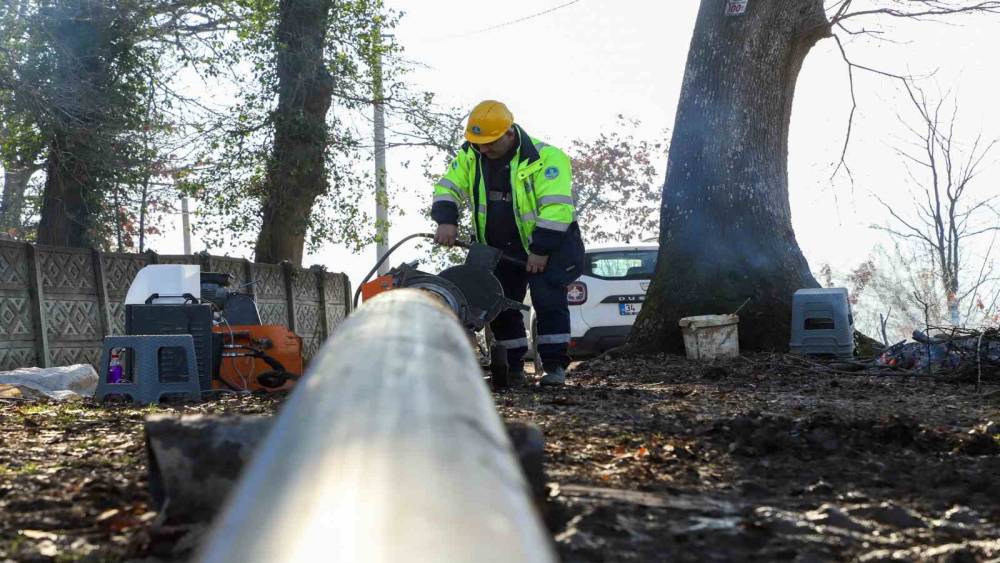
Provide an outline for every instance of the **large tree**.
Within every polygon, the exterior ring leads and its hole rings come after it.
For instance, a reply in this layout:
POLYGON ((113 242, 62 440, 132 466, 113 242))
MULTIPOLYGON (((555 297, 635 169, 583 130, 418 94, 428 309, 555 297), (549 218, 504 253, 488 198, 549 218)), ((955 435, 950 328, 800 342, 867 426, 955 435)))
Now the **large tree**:
POLYGON ((3 206, 3 225, 14 225, 21 214, 23 186, 41 152, 44 157, 45 179, 37 236, 38 242, 55 245, 108 247, 108 240, 123 231, 122 222, 135 214, 145 218, 151 179, 155 172, 161 147, 150 142, 155 134, 168 139, 175 128, 163 114, 163 107, 185 105, 171 90, 169 64, 210 66, 215 60, 196 60, 195 49, 203 38, 225 34, 239 9, 237 0, 17 0, 0 4, 0 130, 0 156, 8 173, 3 206), (140 202, 137 214, 128 206, 131 200, 140 202))
POLYGON ((332 103, 334 80, 327 68, 324 54, 333 0, 280 0, 275 41, 278 100, 274 115, 274 148, 265 179, 262 212, 262 225, 256 245, 256 261, 277 262, 288 260, 300 265, 313 207, 317 198, 328 191, 328 183, 325 164, 328 141, 327 113, 332 103))
MULTIPOLYGON (((374 182, 367 160, 372 159, 370 112, 375 98, 382 100, 386 116, 386 147, 421 147, 431 151, 451 149, 450 137, 456 120, 453 112, 439 107, 431 94, 409 88, 402 76, 415 65, 401 57, 401 49, 387 33, 380 40, 378 30, 391 30, 398 20, 398 14, 384 8, 382 0, 265 0, 255 3, 249 18, 240 23, 240 43, 228 46, 249 71, 234 78, 241 95, 236 106, 205 129, 213 139, 203 147, 196 164, 179 177, 183 189, 200 200, 198 229, 208 246, 255 245, 257 260, 275 262, 287 259, 300 264, 305 251, 333 241, 358 251, 376 238, 376 224, 368 210, 374 182), (376 95, 375 77, 381 74, 382 96, 376 95)), ((392 205, 391 184, 388 201, 393 212, 403 212, 392 205)))
POLYGON ((787 140, 796 77, 810 48, 831 31, 821 0, 777 0, 753 3, 745 16, 725 17, 720 1, 704 0, 697 18, 676 117, 661 208, 660 251, 657 271, 641 314, 633 330, 632 340, 646 348, 680 351, 681 342, 677 320, 690 315, 734 312, 748 297, 752 301, 741 311, 740 344, 748 348, 782 348, 788 343, 791 294, 798 288, 817 286, 792 231, 787 179, 787 140))
POLYGON ((75 2, 42 3, 37 12, 33 39, 37 49, 34 84, 46 84, 38 99, 43 108, 41 124, 48 141, 46 178, 37 241, 44 244, 67 246, 89 246, 98 244, 98 212, 104 203, 103 194, 110 191, 116 181, 118 157, 123 148, 119 143, 123 133, 135 127, 141 95, 133 85, 140 66, 140 54, 136 46, 136 15, 127 2, 115 7, 98 0, 82 0, 75 2))
MULTIPOLYGON (((818 286, 796 241, 791 222, 787 174, 788 133, 796 81, 805 58, 816 42, 837 32, 864 32, 850 24, 862 18, 931 18, 961 12, 996 12, 1000 3, 947 0, 880 0, 861 1, 786 0, 750 1, 745 15, 726 16, 727 1, 702 0, 692 39, 676 116, 661 209, 660 248, 658 267, 644 307, 629 340, 638 349, 682 351, 678 319, 689 315, 732 313, 749 300, 740 313, 740 346, 753 350, 783 350, 789 343, 792 294, 799 288, 818 286)), ((847 60, 849 70, 864 68, 847 60)))

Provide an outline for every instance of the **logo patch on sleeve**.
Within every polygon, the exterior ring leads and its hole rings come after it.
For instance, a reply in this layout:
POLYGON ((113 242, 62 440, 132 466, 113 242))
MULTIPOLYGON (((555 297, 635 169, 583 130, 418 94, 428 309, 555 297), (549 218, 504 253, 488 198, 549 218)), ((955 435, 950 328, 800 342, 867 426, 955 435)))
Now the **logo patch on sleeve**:
POLYGON ((557 178, 559 175, 559 169, 553 166, 547 168, 544 172, 545 177, 551 180, 557 178))

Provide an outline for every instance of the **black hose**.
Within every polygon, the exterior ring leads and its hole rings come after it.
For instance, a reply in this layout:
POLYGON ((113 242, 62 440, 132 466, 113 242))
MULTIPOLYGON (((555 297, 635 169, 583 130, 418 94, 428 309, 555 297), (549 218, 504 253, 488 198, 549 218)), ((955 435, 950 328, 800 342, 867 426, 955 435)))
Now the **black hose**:
POLYGON ((358 301, 362 288, 378 270, 379 268, 398 247, 411 239, 419 237, 433 239, 435 235, 428 233, 416 233, 403 238, 389 249, 376 263, 369 273, 363 279, 359 284, 354 294, 352 309, 356 309, 358 305, 358 301))

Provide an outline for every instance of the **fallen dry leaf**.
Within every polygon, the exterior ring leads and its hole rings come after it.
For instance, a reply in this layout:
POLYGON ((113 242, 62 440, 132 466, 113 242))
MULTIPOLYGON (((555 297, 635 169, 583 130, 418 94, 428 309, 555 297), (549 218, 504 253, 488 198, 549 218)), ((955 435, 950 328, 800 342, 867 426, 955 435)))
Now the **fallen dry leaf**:
POLYGON ((39 530, 26 529, 24 530, 19 530, 19 534, 30 539, 41 540, 49 540, 54 541, 58 539, 57 535, 52 533, 39 530))

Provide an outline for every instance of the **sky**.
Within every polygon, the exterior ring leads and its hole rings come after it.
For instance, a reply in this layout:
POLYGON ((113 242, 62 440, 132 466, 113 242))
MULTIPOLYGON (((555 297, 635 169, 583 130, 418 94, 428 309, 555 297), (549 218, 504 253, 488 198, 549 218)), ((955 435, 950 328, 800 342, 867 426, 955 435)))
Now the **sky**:
MULTIPOLYGON (((473 2, 445 0, 385 0, 389 7, 404 13, 395 35, 407 58, 421 63, 408 79, 412 87, 435 92, 442 103, 468 108, 487 98, 503 100, 529 133, 562 148, 575 139, 589 139, 614 126, 618 113, 643 121, 641 134, 651 139, 672 127, 698 4, 697 0, 580 0, 565 6, 567 0, 508 0, 504 2, 473 2), (554 8, 550 13, 527 17, 554 8)), ((789 186, 794 228, 799 242, 814 272, 827 263, 840 272, 859 264, 886 236, 871 229, 873 223, 885 223, 886 213, 875 201, 873 194, 904 210, 912 198, 905 171, 892 150, 908 141, 902 121, 914 117, 903 90, 893 80, 857 70, 854 78, 858 106, 847 156, 854 180, 844 173, 832 176, 843 146, 851 103, 847 68, 833 39, 824 39, 808 55, 797 84, 789 144, 789 186)), ((897 73, 928 76, 922 84, 932 92, 946 92, 959 102, 959 134, 1000 138, 1000 106, 997 102, 996 53, 1000 52, 1000 16, 974 16, 942 22, 884 22, 885 40, 855 39, 844 42, 849 56, 859 64, 897 73)), ((394 149, 388 155, 390 184, 399 195, 398 203, 410 211, 405 218, 395 218, 389 241, 433 227, 419 211, 431 187, 418 171, 403 169, 402 161, 421 158, 410 149, 394 149)), ((304 264, 324 264, 329 270, 347 272, 355 285, 374 263, 374 248, 357 255, 342 247, 330 245, 308 255, 304 264)), ((181 239, 175 227, 154 244, 160 252, 179 252, 181 239)), ((978 187, 985 193, 997 189, 1000 166, 991 166, 978 187)), ((394 265, 417 256, 412 250, 402 249, 394 265)), ((248 255, 251 249, 227 249, 232 255, 248 255)), ((195 251, 205 246, 195 239, 195 251)))

